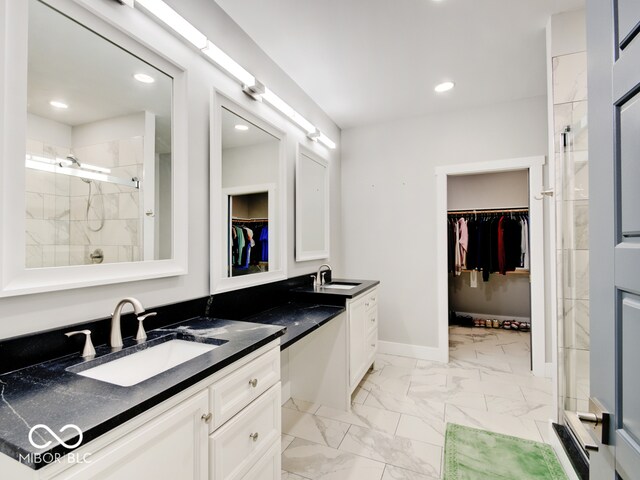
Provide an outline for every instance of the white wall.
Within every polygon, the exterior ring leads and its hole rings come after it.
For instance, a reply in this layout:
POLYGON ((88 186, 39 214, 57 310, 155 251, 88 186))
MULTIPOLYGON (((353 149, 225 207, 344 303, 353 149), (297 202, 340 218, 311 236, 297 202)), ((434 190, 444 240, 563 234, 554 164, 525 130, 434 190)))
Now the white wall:
MULTIPOLYGON (((0 339, 39 330, 72 324, 110 315, 117 301, 125 296, 136 296, 146 306, 160 305, 209 295, 209 113, 211 92, 215 86, 233 99, 275 124, 287 134, 287 208, 289 277, 314 271, 323 261, 315 261, 296 264, 294 260, 294 226, 293 189, 296 143, 303 142, 330 162, 331 175, 332 264, 340 270, 339 243, 340 209, 340 150, 329 151, 320 146, 310 145, 303 132, 265 105, 254 102, 241 92, 240 86, 225 75, 196 52, 149 19, 139 18, 140 12, 133 10, 117 10, 132 18, 138 32, 148 32, 154 36, 153 48, 160 54, 167 53, 188 70, 188 158, 177 161, 175 168, 188 168, 189 182, 188 194, 189 208, 187 212, 176 212, 177 215, 188 215, 189 227, 188 251, 189 255, 188 274, 184 276, 7 298, 0 300, 0 339)), ((200 28, 204 33, 275 92, 339 144, 340 130, 283 71, 278 68, 264 53, 213 1, 205 2, 198 0, 168 0, 172 6, 200 28)), ((115 2, 86 2, 107 13, 111 10, 126 9, 115 2)))
POLYGON ((381 340, 428 347, 438 347, 436 266, 435 209, 436 199, 435 166, 539 155, 545 155, 547 148, 547 117, 545 96, 478 109, 435 115, 351 129, 343 131, 342 172, 342 236, 344 248, 343 277, 381 279, 379 302, 380 314, 379 334, 381 340))
POLYGON ((520 171, 499 172, 484 174, 449 176, 447 180, 447 210, 462 210, 528 207, 529 200, 528 183, 528 170, 518 170, 520 171))

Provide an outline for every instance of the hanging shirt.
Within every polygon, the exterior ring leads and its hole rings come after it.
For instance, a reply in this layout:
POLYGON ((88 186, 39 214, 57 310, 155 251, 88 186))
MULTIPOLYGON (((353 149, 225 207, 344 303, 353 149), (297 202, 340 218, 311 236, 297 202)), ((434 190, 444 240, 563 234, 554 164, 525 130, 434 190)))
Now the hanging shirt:
POLYGON ((261 261, 266 262, 268 262, 268 227, 266 224, 262 229, 259 237, 262 249, 261 261))
POLYGON ((506 274, 506 262, 505 239, 505 229, 507 221, 506 217, 502 216, 499 220, 498 224, 497 245, 498 266, 498 270, 500 274, 506 274))
POLYGON ((236 265, 241 265, 241 261, 243 250, 245 246, 245 239, 243 231, 243 229, 237 226, 235 226, 236 232, 237 234, 238 252, 236 259, 236 265))
POLYGON ((455 275, 459 276, 461 273, 460 247, 459 242, 460 238, 459 233, 459 224, 457 220, 454 223, 454 232, 455 246, 454 250, 455 256, 455 275))
POLYGON ((530 263, 529 240, 529 234, 528 219, 523 217, 522 222, 522 234, 521 239, 522 261, 522 266, 526 269, 530 269, 530 263))
POLYGON ((460 259, 460 269, 466 269, 466 259, 468 248, 468 236, 467 221, 465 218, 461 218, 458 220, 459 230, 459 237, 460 259))

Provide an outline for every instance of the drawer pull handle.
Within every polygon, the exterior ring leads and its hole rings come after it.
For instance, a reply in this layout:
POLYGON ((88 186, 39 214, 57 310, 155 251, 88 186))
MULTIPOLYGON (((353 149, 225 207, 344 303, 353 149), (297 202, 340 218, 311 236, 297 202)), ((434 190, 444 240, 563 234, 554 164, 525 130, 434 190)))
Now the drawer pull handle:
POLYGON ((372 346, 370 347, 374 347, 377 345, 374 343, 370 345, 372 346))
POLYGON ((373 317, 372 319, 371 317, 371 322, 374 323, 375 323, 376 319, 375 321, 375 317, 373 317))
POLYGON ((365 302, 365 306, 368 307, 369 305, 369 303, 367 302, 365 302))
POLYGON ((203 414, 201 418, 204 422, 209 423, 212 417, 212 413, 207 413, 209 414, 203 414))
POLYGON ((259 437, 259 433, 258 432, 254 432, 256 433, 253 433, 249 435, 250 437, 254 442, 257 441, 258 437, 259 437))
POLYGON ((256 377, 255 379, 249 380, 249 384, 253 387, 255 388, 256 387, 258 383, 258 379, 256 377))

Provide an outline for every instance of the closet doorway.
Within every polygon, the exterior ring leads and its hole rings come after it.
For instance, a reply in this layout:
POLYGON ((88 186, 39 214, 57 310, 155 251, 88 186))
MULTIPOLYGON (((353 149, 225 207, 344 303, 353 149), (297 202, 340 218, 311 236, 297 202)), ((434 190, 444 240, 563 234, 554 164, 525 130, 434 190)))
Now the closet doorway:
POLYGON ((544 157, 527 158, 440 167, 436 172, 438 189, 438 315, 440 356, 448 360, 450 311, 456 311, 459 322, 468 326, 470 334, 500 330, 502 337, 515 330, 519 333, 512 337, 523 350, 530 341, 530 365, 534 375, 545 376, 545 348, 543 221, 543 202, 538 195, 542 188, 542 169, 544 157), (468 239, 467 225, 473 230, 473 242, 485 242, 482 256, 476 250, 468 266, 453 254, 458 245, 452 246, 450 231, 455 231, 459 226, 468 239), (500 235, 500 258, 498 252, 497 228, 502 218, 505 235, 500 235), (527 228, 526 242, 522 243, 522 231, 527 228), (479 224, 485 227, 484 235, 480 236, 479 224))

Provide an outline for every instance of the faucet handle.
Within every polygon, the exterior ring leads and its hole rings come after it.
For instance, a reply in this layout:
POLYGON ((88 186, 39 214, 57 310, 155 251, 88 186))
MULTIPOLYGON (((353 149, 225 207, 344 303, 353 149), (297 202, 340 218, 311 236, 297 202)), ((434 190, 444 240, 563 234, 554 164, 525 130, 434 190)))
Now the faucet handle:
POLYGON ((70 337, 77 334, 85 334, 85 344, 82 353, 82 358, 92 358, 97 354, 91 340, 91 331, 87 329, 87 330, 74 331, 65 333, 66 336, 70 337))
POLYGON ((148 317, 157 315, 157 312, 151 312, 144 315, 138 316, 137 319, 139 322, 138 330, 135 339, 137 341, 142 341, 146 340, 147 336, 143 326, 143 321, 148 317))
POLYGON ((327 272, 325 271, 324 270, 321 274, 321 283, 319 284, 324 285, 325 285, 325 276, 327 272))
POLYGON ((310 276, 313 280, 313 287, 315 288, 317 285, 317 279, 316 275, 310 275, 310 276))

